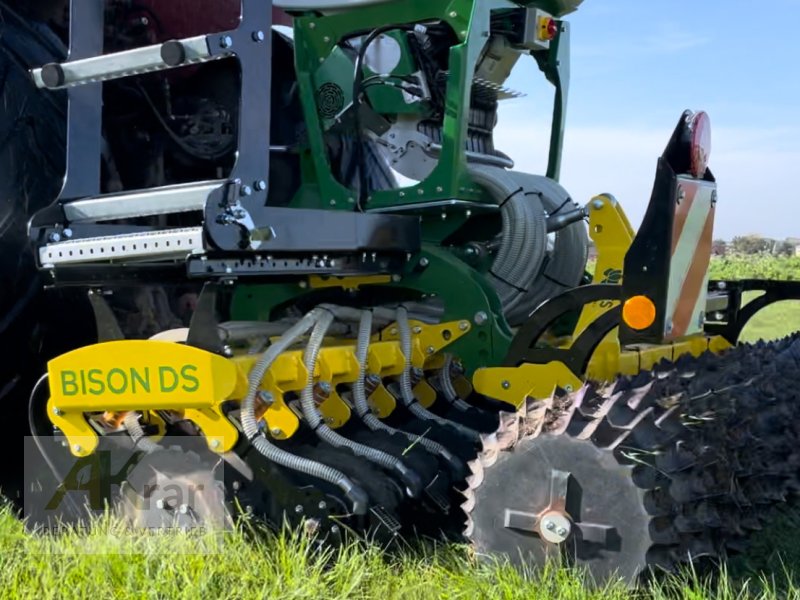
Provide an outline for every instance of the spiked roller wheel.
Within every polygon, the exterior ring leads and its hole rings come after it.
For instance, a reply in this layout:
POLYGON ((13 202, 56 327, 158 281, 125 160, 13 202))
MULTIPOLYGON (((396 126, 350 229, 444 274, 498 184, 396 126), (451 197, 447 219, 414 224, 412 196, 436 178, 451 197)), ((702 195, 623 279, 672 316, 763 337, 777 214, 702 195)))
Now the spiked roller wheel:
POLYGON ((498 432, 483 438, 484 449, 471 466, 466 494, 467 534, 479 555, 506 555, 516 566, 532 567, 553 556, 588 570, 599 583, 618 576, 632 585, 652 567, 674 568, 678 563, 703 557, 724 557, 728 551, 741 549, 748 533, 769 518, 768 508, 797 490, 797 369, 785 369, 785 358, 793 340, 778 343, 738 348, 722 356, 704 355, 698 359, 686 358, 603 388, 589 385, 576 393, 527 403, 516 414, 503 414, 498 432))

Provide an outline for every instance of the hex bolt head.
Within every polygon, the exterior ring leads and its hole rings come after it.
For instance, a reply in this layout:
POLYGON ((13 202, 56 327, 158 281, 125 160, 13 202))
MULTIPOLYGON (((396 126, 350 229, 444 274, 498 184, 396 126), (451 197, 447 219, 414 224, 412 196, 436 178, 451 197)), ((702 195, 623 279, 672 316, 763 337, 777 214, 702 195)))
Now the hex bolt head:
POLYGON ((258 392, 258 396, 259 400, 268 405, 272 405, 274 402, 274 397, 271 393, 262 390, 258 392))
POLYGON ((434 346, 428 346, 426 349, 426 353, 430 355, 434 354, 435 353, 435 349, 434 346))
POLYGON ((481 326, 488 322, 489 318, 486 312, 480 310, 474 317, 474 321, 476 325, 481 326))
POLYGON ((325 510, 327 507, 327 505, 325 501, 320 501, 318 505, 318 508, 321 510, 325 510))
POLYGON ((459 328, 461 331, 465 331, 469 329, 469 323, 466 321, 461 321, 459 324, 459 328))
POLYGON ((219 42, 220 47, 224 49, 228 49, 232 47, 233 45, 233 40, 231 36, 221 36, 219 42))
POLYGON ((603 201, 599 199, 597 199, 592 202, 592 206, 595 210, 599 210, 603 209, 605 205, 603 201))
POLYGON ((83 450, 82 446, 78 444, 74 444, 73 447, 74 452, 79 453, 81 453, 83 450))
POLYGON ((420 267, 424 268, 428 267, 430 263, 428 258, 424 257, 420 259, 419 264, 420 267))
POLYGON ((339 533, 339 529, 338 525, 333 525, 330 530, 332 534, 337 534, 339 533))
POLYGON ((72 238, 73 234, 73 231, 69 228, 65 228, 63 231, 63 236, 67 239, 68 239, 72 238))
POLYGON ((282 436, 284 434, 283 433, 282 429, 278 428, 273 428, 272 430, 271 428, 271 433, 274 437, 278 438, 282 436))
POLYGON ((545 528, 550 531, 552 531, 556 529, 556 524, 549 520, 545 522, 545 528))
POLYGON ((501 384, 502 388, 505 390, 506 390, 510 389, 511 385, 511 384, 508 380, 504 380, 501 384))
POLYGON ((232 487, 234 491, 239 491, 241 488, 241 484, 239 481, 235 481, 232 483, 232 487))
POLYGON ((259 30, 252 32, 252 37, 253 41, 259 43, 259 42, 263 42, 265 39, 265 35, 263 31, 259 30))
POLYGON ((211 448, 216 449, 220 447, 220 441, 216 439, 213 439, 210 444, 211 448))
POLYGON ((298 515, 299 514, 303 513, 303 506, 298 504, 298 505, 295 506, 295 511, 298 515))
POLYGON ((254 184, 255 189, 259 191, 263 191, 267 189, 267 183, 266 181, 262 179, 263 180, 257 180, 254 184))
POLYGON ((57 232, 52 232, 48 237, 49 241, 53 243, 56 243, 61 241, 61 235, 57 232))
POLYGON ((54 407, 53 410, 53 414, 57 416, 61 416, 63 413, 63 412, 60 408, 56 407, 54 407))
POLYGON ((422 328, 418 326, 417 326, 413 328, 412 331, 415 334, 419 334, 422 332, 422 328))
POLYGON ((240 195, 245 197, 248 196, 252 195, 253 191, 251 187, 248 185, 243 185, 240 190, 240 195))
POLYGON ((568 531, 564 528, 559 528, 556 532, 559 536, 564 537, 566 537, 568 533, 568 531))

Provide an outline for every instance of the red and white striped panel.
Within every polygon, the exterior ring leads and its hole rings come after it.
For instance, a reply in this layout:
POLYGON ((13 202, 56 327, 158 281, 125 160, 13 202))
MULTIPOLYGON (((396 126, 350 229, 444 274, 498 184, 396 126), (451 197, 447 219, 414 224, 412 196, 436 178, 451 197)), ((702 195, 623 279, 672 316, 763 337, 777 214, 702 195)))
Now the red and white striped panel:
POLYGON ((678 196, 676 202, 671 254, 672 258, 667 296, 664 339, 671 340, 702 332, 704 322, 716 201, 716 183, 678 176, 678 196))

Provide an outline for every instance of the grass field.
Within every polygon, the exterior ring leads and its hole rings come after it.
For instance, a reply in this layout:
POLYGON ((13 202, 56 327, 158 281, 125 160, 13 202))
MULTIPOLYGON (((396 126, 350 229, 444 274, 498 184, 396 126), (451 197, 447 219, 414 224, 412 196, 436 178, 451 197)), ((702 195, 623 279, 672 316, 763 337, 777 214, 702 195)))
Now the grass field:
MULTIPOLYGON (((690 574, 665 579, 634 594, 619 585, 593 590, 579 574, 551 567, 525 578, 503 565, 476 565, 465 547, 416 549, 385 555, 376 547, 348 547, 334 556, 314 550, 292 535, 273 536, 244 530, 227 535, 223 540, 174 535, 166 537, 131 535, 110 522, 101 522, 91 534, 67 534, 57 538, 31 537, 9 510, 0 510, 0 598, 217 598, 350 599, 368 598, 393 599, 441 598, 452 599, 583 599, 672 598, 733 600, 747 598, 800 598, 800 575, 800 545, 795 542, 800 532, 800 511, 787 507, 776 516, 774 526, 760 533, 749 552, 708 578, 690 574)), ((740 259, 713 263, 714 277, 762 277, 761 268, 775 269, 783 278, 800 278, 800 261, 772 262, 740 259)), ((800 326, 800 304, 776 306, 748 330, 748 340, 756 336, 779 337, 800 326)))

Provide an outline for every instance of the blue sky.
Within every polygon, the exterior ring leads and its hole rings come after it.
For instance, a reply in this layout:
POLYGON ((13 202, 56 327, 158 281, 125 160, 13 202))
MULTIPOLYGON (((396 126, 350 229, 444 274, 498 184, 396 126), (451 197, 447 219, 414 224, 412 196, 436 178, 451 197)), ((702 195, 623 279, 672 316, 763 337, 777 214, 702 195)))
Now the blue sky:
MULTIPOLYGON (((800 0, 771 0, 761 13, 762 4, 737 0, 586 0, 579 10, 568 17, 572 31, 572 80, 562 182, 578 201, 587 202, 595 193, 612 192, 620 201, 637 228, 650 195, 656 162, 684 108, 707 110, 711 118, 713 133, 711 167, 717 177, 720 192, 716 236, 729 239, 736 235, 756 233, 779 238, 800 236, 800 46, 800 0)), ((525 99, 506 101, 501 109, 497 137, 497 147, 513 157, 521 171, 544 172, 552 92, 530 59, 520 64, 507 85, 529 94, 525 99)))

